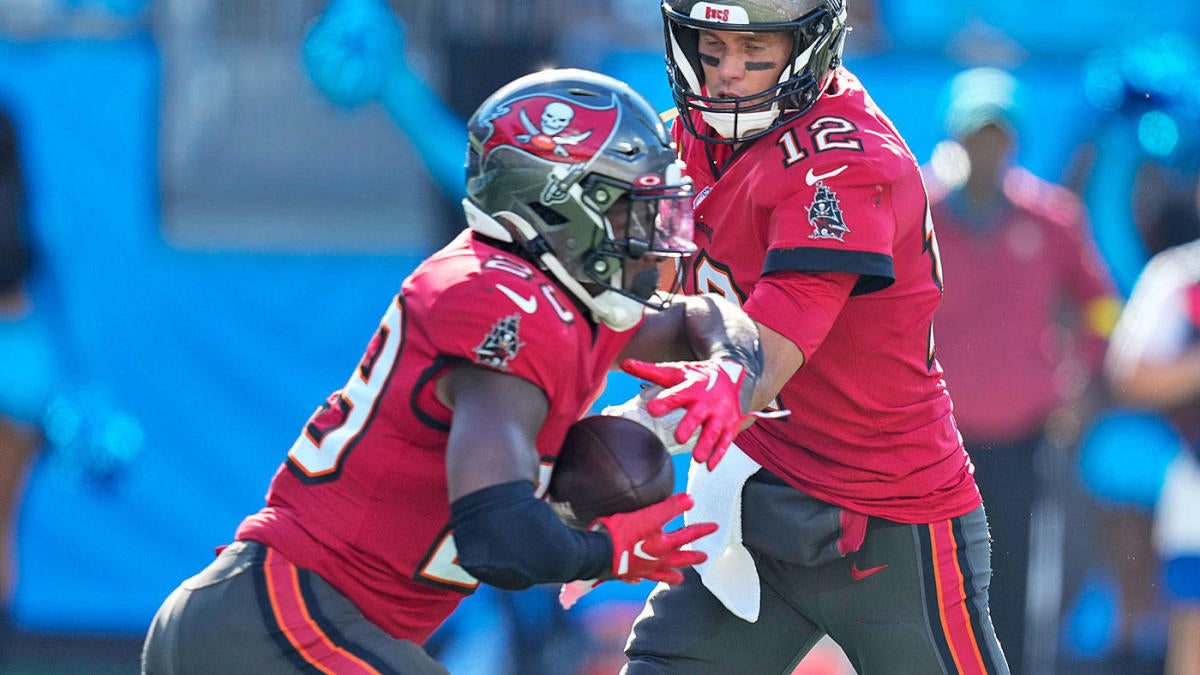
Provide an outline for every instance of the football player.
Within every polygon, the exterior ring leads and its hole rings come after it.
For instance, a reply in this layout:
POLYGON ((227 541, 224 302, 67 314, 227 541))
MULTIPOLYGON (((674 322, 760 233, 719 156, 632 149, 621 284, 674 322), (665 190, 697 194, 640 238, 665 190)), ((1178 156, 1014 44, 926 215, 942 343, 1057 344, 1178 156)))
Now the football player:
POLYGON ((579 70, 549 70, 519 78, 491 95, 468 121, 466 231, 421 264, 404 282, 343 388, 333 393, 308 419, 271 483, 265 508, 245 519, 215 561, 168 596, 149 629, 142 658, 145 673, 445 673, 420 646, 481 582, 509 590, 582 579, 682 581, 681 568, 703 561, 704 554, 683 548, 716 529, 710 522, 666 532, 666 524, 691 506, 683 493, 641 510, 601 518, 587 532, 567 528, 540 497, 568 427, 590 409, 614 364, 633 357, 660 363, 633 363, 675 381, 676 403, 687 409, 686 426, 700 429, 702 452, 721 450, 740 423, 762 363, 754 324, 732 304, 717 298, 687 298, 665 307, 657 290, 659 262, 692 254, 692 187, 653 108, 629 87, 606 76, 579 70))
MULTIPOLYGON (((1114 398, 1123 404, 1158 412, 1168 420, 1178 435, 1179 451, 1166 469, 1155 506, 1153 540, 1160 570, 1156 579, 1142 579, 1142 583, 1157 582, 1170 607, 1165 672, 1175 675, 1200 675, 1200 521, 1196 520, 1200 509, 1200 237, 1200 185, 1194 187, 1193 203, 1171 189, 1157 217, 1142 224, 1142 238, 1152 256, 1137 278, 1128 302, 1121 311, 1103 366, 1114 398)), ((1155 175, 1158 167, 1148 164, 1140 169, 1148 179, 1155 175)))
MULTIPOLYGON (((710 560, 684 572, 683 584, 655 588, 627 646, 628 673, 788 673, 825 634, 842 646, 858 673, 1008 673, 988 612, 989 548, 986 519, 933 346, 932 318, 943 289, 939 254, 918 164, 900 134, 840 59, 847 33, 845 0, 666 0, 662 3, 669 77, 678 114, 672 130, 695 187, 696 254, 686 261, 685 291, 720 294, 739 304, 758 323, 766 362, 751 404, 792 413, 760 420, 741 433, 717 465, 692 462, 688 491, 697 502, 687 517, 721 523, 719 534, 696 542, 710 560)), ((645 404, 651 414, 663 414, 665 406, 654 399, 645 404)), ((688 440, 680 428, 672 440, 688 440)))

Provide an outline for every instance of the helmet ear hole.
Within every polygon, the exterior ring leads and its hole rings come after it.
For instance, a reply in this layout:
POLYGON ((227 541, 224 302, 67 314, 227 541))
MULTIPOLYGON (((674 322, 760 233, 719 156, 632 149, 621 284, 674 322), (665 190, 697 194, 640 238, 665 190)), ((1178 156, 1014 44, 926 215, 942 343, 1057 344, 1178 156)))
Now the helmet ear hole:
POLYGON ((555 210, 539 202, 531 202, 526 205, 547 225, 554 226, 564 225, 570 221, 567 217, 555 210))

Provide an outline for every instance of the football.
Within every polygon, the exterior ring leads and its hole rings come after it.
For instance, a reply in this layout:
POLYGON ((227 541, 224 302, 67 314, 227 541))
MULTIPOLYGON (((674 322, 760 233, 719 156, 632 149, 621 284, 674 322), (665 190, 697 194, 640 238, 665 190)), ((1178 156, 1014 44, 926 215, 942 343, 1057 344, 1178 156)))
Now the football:
POLYGON ((670 496, 674 490, 674 468, 669 454, 653 432, 635 421, 615 416, 596 415, 583 418, 570 427, 553 468, 547 493, 549 503, 564 522, 578 529, 586 529, 596 518, 636 510, 656 503, 670 496))

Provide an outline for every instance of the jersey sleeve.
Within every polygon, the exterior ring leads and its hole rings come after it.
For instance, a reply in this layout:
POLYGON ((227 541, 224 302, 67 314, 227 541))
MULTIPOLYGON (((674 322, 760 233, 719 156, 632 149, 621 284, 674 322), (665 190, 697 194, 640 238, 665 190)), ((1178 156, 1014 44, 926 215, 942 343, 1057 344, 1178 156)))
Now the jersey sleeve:
POLYGON ((865 163, 840 161, 847 159, 847 153, 837 153, 834 158, 813 164, 797 182, 799 188, 772 211, 768 230, 769 244, 762 274, 787 271, 804 272, 843 272, 860 275, 853 293, 860 294, 882 289, 894 283, 893 244, 897 229, 892 200, 893 183, 880 177, 877 172, 865 163))
POLYGON ((842 273, 803 274, 794 272, 782 272, 764 276, 756 285, 743 307, 751 318, 789 339, 800 349, 807 361, 825 339, 855 285, 855 276, 842 273))
POLYGON ((477 365, 527 379, 552 397, 556 392, 555 382, 569 381, 574 375, 570 370, 577 361, 561 355, 577 353, 586 346, 578 344, 575 322, 583 320, 572 312, 564 310, 558 291, 537 278, 525 280, 510 274, 487 270, 442 291, 432 305, 424 327, 432 346, 441 356, 467 360, 477 365))

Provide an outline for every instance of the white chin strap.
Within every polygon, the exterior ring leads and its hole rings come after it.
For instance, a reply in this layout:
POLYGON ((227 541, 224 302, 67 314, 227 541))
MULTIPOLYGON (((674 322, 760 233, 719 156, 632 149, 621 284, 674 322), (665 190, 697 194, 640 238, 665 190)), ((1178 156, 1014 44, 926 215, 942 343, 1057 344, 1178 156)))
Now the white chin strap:
POLYGON ((491 238, 505 242, 514 242, 511 234, 503 225, 474 204, 465 197, 461 202, 469 228, 491 238))
POLYGON ((590 296, 579 286, 584 302, 592 312, 595 319, 618 332, 623 332, 631 329, 637 325, 642 318, 645 306, 635 300, 611 290, 607 290, 596 296, 590 296))
MULTIPOLYGON (((645 306, 633 299, 611 290, 607 290, 595 296, 591 295, 567 270, 552 253, 544 253, 538 260, 569 291, 581 300, 590 311, 594 319, 618 332, 623 332, 636 326, 642 318, 645 306)), ((473 230, 498 240, 512 242, 513 236, 496 217, 503 217, 513 225, 526 240, 530 241, 538 236, 536 230, 525 220, 515 213, 503 211, 492 216, 480 209, 467 199, 463 199, 462 203, 469 227, 473 230)))
POLYGON ((738 139, 766 129, 778 118, 780 111, 777 104, 773 104, 770 109, 762 111, 737 113, 706 110, 701 113, 704 120, 717 134, 726 139, 738 139))

